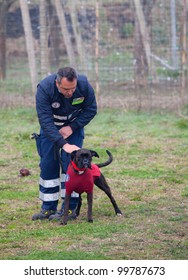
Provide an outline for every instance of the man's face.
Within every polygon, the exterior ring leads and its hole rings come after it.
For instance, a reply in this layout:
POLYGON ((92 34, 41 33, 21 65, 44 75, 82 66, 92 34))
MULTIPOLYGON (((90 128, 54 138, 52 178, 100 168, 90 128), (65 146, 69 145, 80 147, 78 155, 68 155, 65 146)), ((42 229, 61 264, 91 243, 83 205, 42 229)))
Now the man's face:
POLYGON ((60 84, 56 81, 56 85, 60 93, 66 98, 71 98, 73 94, 76 89, 77 83, 77 79, 75 79, 72 81, 68 81, 67 78, 63 77, 60 84))

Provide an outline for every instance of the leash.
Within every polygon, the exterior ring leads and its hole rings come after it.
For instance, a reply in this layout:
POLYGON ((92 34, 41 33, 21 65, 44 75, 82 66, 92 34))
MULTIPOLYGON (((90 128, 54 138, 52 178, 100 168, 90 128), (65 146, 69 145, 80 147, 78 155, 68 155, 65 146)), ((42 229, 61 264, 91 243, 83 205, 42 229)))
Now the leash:
POLYGON ((57 158, 62 172, 62 174, 66 174, 65 170, 64 170, 61 158, 62 148, 58 149, 56 145, 54 145, 54 159, 57 160, 57 158))

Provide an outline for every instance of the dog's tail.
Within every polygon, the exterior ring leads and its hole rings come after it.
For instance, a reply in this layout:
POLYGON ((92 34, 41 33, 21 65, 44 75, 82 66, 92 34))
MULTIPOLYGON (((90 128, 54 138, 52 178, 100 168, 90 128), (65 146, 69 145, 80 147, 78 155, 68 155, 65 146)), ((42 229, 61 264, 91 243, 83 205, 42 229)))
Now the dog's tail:
POLYGON ((99 168, 104 167, 108 165, 113 161, 113 157, 111 153, 107 150, 106 149, 106 153, 107 153, 109 157, 107 161, 103 163, 97 164, 96 164, 99 168))

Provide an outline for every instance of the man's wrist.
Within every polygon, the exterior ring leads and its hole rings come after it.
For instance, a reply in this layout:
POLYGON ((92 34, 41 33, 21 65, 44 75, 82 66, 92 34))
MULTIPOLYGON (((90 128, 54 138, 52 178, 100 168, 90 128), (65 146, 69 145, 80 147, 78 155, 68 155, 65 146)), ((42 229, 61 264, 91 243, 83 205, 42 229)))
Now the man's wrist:
POLYGON ((63 137, 61 138, 57 141, 56 145, 58 149, 63 148, 64 145, 68 143, 67 142, 63 137))

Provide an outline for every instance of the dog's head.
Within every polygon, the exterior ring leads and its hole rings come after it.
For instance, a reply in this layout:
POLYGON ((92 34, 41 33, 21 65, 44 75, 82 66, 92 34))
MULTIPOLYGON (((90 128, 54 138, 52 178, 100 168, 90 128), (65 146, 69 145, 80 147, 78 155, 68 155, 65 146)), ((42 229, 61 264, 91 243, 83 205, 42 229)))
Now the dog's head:
POLYGON ((92 157, 94 156, 99 158, 99 156, 96 151, 85 149, 80 149, 76 151, 73 151, 71 154, 71 161, 73 161, 79 169, 86 168, 91 168, 92 157))

